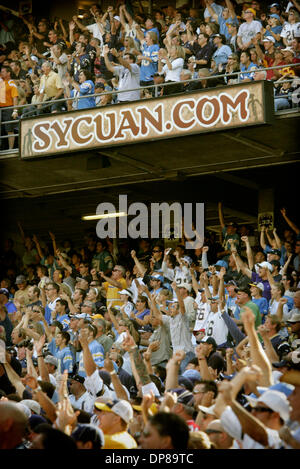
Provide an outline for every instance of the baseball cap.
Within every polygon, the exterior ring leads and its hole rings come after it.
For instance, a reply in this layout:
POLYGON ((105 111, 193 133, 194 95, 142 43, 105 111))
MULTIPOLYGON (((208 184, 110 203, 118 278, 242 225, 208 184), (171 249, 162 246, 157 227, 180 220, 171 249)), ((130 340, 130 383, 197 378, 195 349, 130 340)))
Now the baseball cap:
POLYGON ((289 420, 290 407, 289 403, 285 394, 279 391, 275 390, 266 390, 261 396, 254 398, 255 397, 246 396, 246 398, 249 402, 252 407, 256 408, 260 402, 266 405, 275 412, 278 412, 281 418, 285 421, 289 420))
POLYGON ((251 8, 248 8, 244 11, 249 11, 255 16, 256 16, 256 12, 255 9, 251 8))
POLYGON ((181 375, 181 376, 178 377, 178 381, 179 385, 184 387, 187 391, 192 392, 193 388, 193 382, 188 378, 181 375))
MULTIPOLYGON (((274 40, 273 36, 268 36, 264 38, 262 42, 270 42, 275 43, 275 38, 274 40)), ((276 16, 278 16, 277 14, 276 16)))
POLYGON ((216 351, 217 347, 217 344, 214 338, 213 337, 209 337, 206 339, 199 342, 201 343, 205 343, 213 345, 213 346, 216 351))
POLYGON ((270 390, 275 390, 281 392, 287 396, 287 397, 293 392, 294 388, 294 386, 290 384, 278 382, 278 383, 275 384, 269 387, 263 387, 257 386, 257 389, 260 394, 262 394, 267 391, 270 390))
POLYGON ((184 256, 182 259, 190 265, 192 264, 192 259, 188 256, 184 256))
POLYGON ((171 392, 176 394, 177 396, 177 402, 187 405, 193 405, 194 396, 193 393, 188 390, 181 388, 175 388, 170 390, 171 392))
POLYGON ((120 21, 120 17, 117 15, 113 17, 115 18, 113 19, 117 19, 115 20, 120 21))
POLYGON ((73 374, 75 375, 69 375, 69 379, 72 380, 76 381, 82 384, 84 384, 85 378, 77 374, 73 374))
POLYGON ((57 358, 51 355, 47 355, 44 359, 44 362, 50 364, 54 365, 56 367, 58 366, 58 362, 57 358))
POLYGON ((20 275, 16 277, 16 279, 15 283, 17 284, 21 284, 25 282, 26 282, 26 277, 24 275, 20 275))
POLYGON ((283 49, 281 49, 282 52, 286 51, 290 52, 294 55, 295 55, 295 51, 291 48, 293 47, 287 47, 283 49))
POLYGON ((269 7, 269 8, 278 7, 280 6, 279 3, 272 3, 269 7))
POLYGON ((194 369, 188 369, 184 371, 182 375, 183 377, 187 378, 194 383, 194 381, 199 381, 201 380, 201 376, 199 372, 200 371, 198 371, 194 369))
POLYGON ((151 277, 151 279, 158 280, 162 282, 164 281, 164 277, 161 275, 157 274, 153 274, 149 277, 151 277))
POLYGON ((279 256, 280 257, 281 257, 281 253, 280 250, 277 249, 273 249, 269 251, 269 254, 274 254, 279 256))
POLYGON ((292 323, 300 322, 300 313, 293 313, 292 316, 285 322, 292 323))
POLYGON ((131 405, 128 401, 122 400, 109 400, 104 403, 105 402, 95 402, 94 404, 95 408, 102 411, 111 412, 117 415, 121 418, 127 423, 129 423, 133 418, 133 410, 131 405))
POLYGON ((219 296, 217 295, 215 296, 213 296, 206 298, 211 301, 215 301, 219 300, 219 296))
POLYGON ((238 292, 241 292, 246 293, 250 298, 251 296, 251 292, 249 287, 239 287, 235 290, 238 292))
POLYGON ((4 288, 1 288, 0 290, 0 294, 3 294, 7 296, 8 297, 9 297, 9 293, 8 289, 4 288))
POLYGON ((272 14, 268 16, 271 18, 275 18, 280 21, 280 16, 277 14, 272 14))
POLYGON ((264 291, 264 286, 262 282, 252 282, 254 283, 249 283, 249 286, 253 286, 258 288, 262 291, 264 291))
POLYGON ((262 268, 266 268, 272 272, 273 271, 273 267, 272 267, 271 263, 270 263, 266 261, 261 262, 263 263, 258 264, 257 263, 258 267, 262 268))
POLYGON ((20 404, 22 404, 26 406, 30 411, 34 412, 34 413, 39 415, 41 412, 41 408, 40 404, 36 401, 31 399, 25 399, 21 401, 20 400, 20 404))
POLYGON ((228 268, 228 264, 227 262, 223 260, 219 260, 215 265, 216 266, 225 267, 226 269, 228 268))

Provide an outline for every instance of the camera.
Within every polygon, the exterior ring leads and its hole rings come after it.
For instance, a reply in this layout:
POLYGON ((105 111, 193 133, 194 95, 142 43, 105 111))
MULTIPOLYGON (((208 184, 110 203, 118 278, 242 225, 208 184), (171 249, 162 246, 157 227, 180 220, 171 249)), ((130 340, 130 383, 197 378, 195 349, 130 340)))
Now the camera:
POLYGON ((22 341, 16 346, 19 348, 24 347, 30 350, 33 350, 33 344, 32 344, 30 339, 26 339, 22 341))

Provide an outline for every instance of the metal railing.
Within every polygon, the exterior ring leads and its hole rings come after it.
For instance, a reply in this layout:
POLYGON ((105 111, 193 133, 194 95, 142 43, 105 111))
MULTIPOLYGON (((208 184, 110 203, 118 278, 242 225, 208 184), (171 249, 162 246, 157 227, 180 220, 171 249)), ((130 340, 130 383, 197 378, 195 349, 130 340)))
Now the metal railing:
MULTIPOLYGON (((152 94, 152 100, 160 96, 156 95, 159 88, 177 85, 187 84, 215 79, 225 78, 237 80, 234 84, 243 83, 241 79, 241 75, 248 75, 253 74, 257 71, 259 72, 287 68, 300 67, 299 63, 289 64, 272 67, 260 68, 249 71, 234 71, 227 73, 212 75, 176 82, 169 82, 144 86, 136 88, 122 90, 114 89, 110 91, 105 91, 101 93, 96 93, 87 95, 71 97, 66 97, 54 100, 49 100, 34 104, 30 103, 23 105, 0 107, 0 111, 4 109, 7 110, 12 109, 21 110, 33 107, 37 108, 31 113, 27 113, 24 118, 28 118, 39 115, 44 116, 52 112, 43 112, 36 114, 39 108, 49 107, 54 104, 60 103, 65 104, 68 100, 73 102, 79 100, 93 97, 98 98, 107 95, 113 95, 118 96, 119 94, 137 91, 141 91, 147 89, 154 89, 154 97, 152 94)), ((23 117, 22 114, 15 119, 8 121, 4 121, 0 122, 1 130, 1 134, 2 134, 2 126, 5 124, 11 124, 15 123, 18 128, 19 120, 23 117)), ((295 75, 293 78, 282 80, 280 80, 280 84, 297 80, 300 88, 300 78, 295 75)), ((17 138, 20 134, 15 133, 8 135, 0 135, 0 141, 13 137, 17 138)), ((76 108, 71 110, 63 109, 59 112, 66 113, 76 110, 76 108)), ((275 85, 278 84, 278 80, 267 80, 275 85)), ((287 98, 290 96, 274 96, 274 100, 285 97, 287 98)), ((108 104, 122 104, 122 101, 116 101, 108 104)), ((179 95, 184 92, 181 91, 170 94, 173 95, 179 95)), ((8 149, 4 150, 0 150, 0 155, 9 151, 8 149)), ((81 110, 95 109, 95 107, 91 108, 86 107, 81 110)), ((141 102, 144 99, 151 99, 151 97, 141 98, 141 102)), ((229 84, 224 82, 224 86, 231 85, 229 84)), ((298 107, 300 104, 299 102, 294 108, 298 107)), ((95 105, 97 108, 102 106, 95 105)), ((212 89, 215 87, 210 87, 208 88, 212 89)), ((18 149, 15 147, 14 151, 18 149)))

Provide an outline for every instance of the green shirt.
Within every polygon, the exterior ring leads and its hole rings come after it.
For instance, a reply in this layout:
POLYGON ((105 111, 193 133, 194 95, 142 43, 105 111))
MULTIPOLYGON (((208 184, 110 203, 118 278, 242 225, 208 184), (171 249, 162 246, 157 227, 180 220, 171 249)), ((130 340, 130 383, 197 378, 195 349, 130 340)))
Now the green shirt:
POLYGON ((243 311, 243 307, 249 307, 252 311, 255 317, 255 329, 257 329, 260 324, 261 326, 261 317, 260 312, 258 307, 254 302, 250 301, 248 301, 241 309, 241 314, 243 311))

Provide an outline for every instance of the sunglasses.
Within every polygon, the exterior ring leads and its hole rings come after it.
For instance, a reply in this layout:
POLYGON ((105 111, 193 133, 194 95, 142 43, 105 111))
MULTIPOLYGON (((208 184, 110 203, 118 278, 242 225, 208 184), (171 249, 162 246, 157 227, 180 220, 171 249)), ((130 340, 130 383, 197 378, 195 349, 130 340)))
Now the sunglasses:
POLYGON ((221 434, 222 432, 217 430, 211 429, 206 429, 205 432, 207 434, 215 434, 213 433, 217 434, 221 434))
POLYGON ((266 412, 273 413, 274 411, 272 409, 263 407, 255 406, 257 407, 253 407, 252 410, 252 411, 261 412, 266 412))

